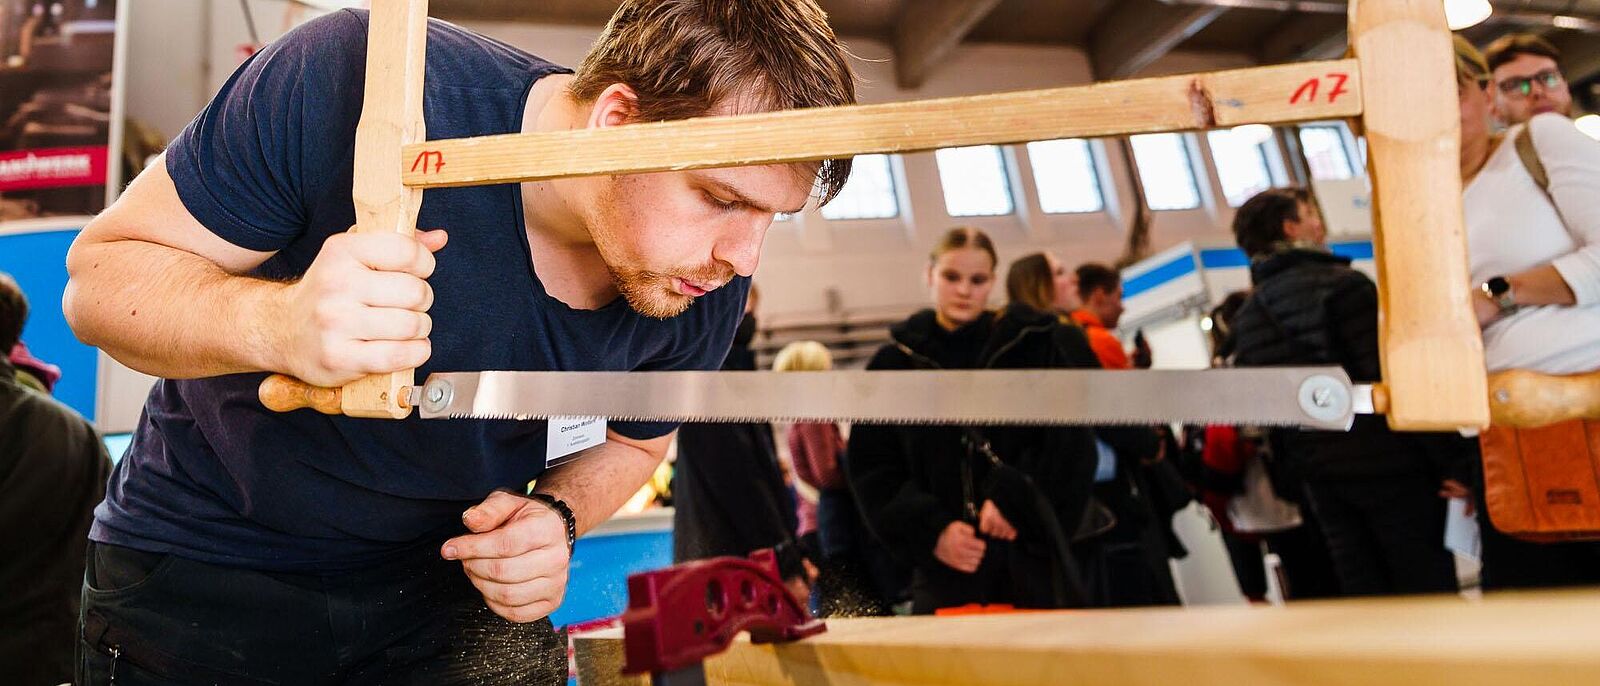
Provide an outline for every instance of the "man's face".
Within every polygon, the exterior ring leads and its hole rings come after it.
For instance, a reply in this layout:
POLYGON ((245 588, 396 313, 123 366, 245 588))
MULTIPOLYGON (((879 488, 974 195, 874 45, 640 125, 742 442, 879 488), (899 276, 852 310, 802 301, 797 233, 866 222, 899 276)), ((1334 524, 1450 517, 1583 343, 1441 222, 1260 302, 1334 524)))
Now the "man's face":
POLYGON ((762 242, 776 212, 799 212, 812 191, 812 166, 771 165, 764 166, 605 177, 594 181, 594 201, 584 219, 617 288, 635 311, 650 317, 669 318, 684 312, 697 298, 728 283, 736 275, 750 276, 757 268, 762 242))
POLYGON ((1104 326, 1110 329, 1116 329, 1125 310, 1123 302, 1123 285, 1119 282, 1113 289, 1098 288, 1092 291, 1086 304, 1091 311, 1099 318, 1104 326))
POLYGON ((1326 229, 1321 216, 1319 207, 1314 203, 1303 201, 1297 201, 1297 209, 1298 219, 1284 219, 1284 234, 1292 241, 1322 245, 1326 245, 1326 229))
POLYGON ((1492 76, 1495 114, 1508 125, 1526 122, 1538 113, 1555 112, 1570 117, 1572 100, 1569 89, 1555 61, 1545 56, 1523 53, 1494 70, 1492 76))

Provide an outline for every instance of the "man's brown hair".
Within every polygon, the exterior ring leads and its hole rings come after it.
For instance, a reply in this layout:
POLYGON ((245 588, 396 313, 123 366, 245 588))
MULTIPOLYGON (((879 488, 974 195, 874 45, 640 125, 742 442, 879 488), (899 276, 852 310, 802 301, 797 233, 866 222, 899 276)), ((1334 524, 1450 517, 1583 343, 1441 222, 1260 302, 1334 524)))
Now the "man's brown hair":
MULTIPOLYGON (((636 120, 663 121, 699 117, 734 98, 748 98, 740 104, 769 111, 854 104, 855 76, 849 64, 850 55, 838 41, 823 11, 811 0, 624 0, 578 69, 569 93, 580 102, 594 101, 610 84, 624 83, 637 93, 636 120)), ((823 161, 816 177, 820 204, 826 204, 841 190, 850 173, 850 158, 823 161)))
POLYGON ((1121 276, 1118 271, 1102 263, 1090 262, 1078 266, 1075 271, 1078 281, 1078 292, 1081 299, 1086 302, 1096 290, 1101 290, 1111 293, 1121 284, 1121 276))
POLYGON ((1529 54, 1546 57, 1559 64, 1560 60, 1560 51, 1545 39, 1537 35, 1528 33, 1512 33, 1501 37, 1492 42, 1485 48, 1484 53, 1488 71, 1492 73, 1495 69, 1515 59, 1518 55, 1529 54))
POLYGON ((28 317, 29 310, 28 301, 13 278, 4 272, 0 272, 0 359, 6 358, 18 341, 22 330, 28 317))

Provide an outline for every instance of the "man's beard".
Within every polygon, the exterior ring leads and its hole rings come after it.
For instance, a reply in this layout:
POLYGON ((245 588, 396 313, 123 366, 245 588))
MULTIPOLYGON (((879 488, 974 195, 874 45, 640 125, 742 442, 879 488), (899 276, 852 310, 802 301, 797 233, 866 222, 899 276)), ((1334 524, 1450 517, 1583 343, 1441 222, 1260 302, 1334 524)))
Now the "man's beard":
POLYGON ((673 318, 685 312, 693 303, 695 298, 678 292, 675 288, 674 278, 681 278, 693 284, 724 285, 734 277, 733 270, 723 265, 711 265, 691 270, 676 270, 672 273, 666 273, 634 269, 625 269, 606 262, 615 286, 633 310, 644 316, 660 319, 673 318))

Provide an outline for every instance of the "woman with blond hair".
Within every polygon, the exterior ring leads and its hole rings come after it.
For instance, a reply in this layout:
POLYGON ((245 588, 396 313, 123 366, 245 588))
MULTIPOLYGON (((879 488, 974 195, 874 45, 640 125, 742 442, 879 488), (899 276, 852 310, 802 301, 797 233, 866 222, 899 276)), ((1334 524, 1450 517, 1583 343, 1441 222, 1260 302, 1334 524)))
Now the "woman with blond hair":
MULTIPOLYGON (((913 568, 912 611, 919 614, 974 603, 1044 608, 1080 605, 1088 603, 1068 538, 1085 518, 1097 460, 1092 431, 1079 427, 1003 427, 903 426, 856 424, 850 436, 846 475, 869 527, 887 549, 913 568)), ((874 354, 868 370, 1023 369, 1099 366, 1080 329, 1061 324, 1056 315, 1020 308, 992 312, 987 304, 995 283, 996 253, 989 237, 977 229, 962 227, 948 231, 932 250, 924 276, 932 305, 891 328, 892 341, 874 354)))
MULTIPOLYGON (((1491 128, 1490 72, 1481 53, 1457 36, 1455 46, 1461 121, 1460 165, 1474 309, 1482 328, 1488 370, 1528 369, 1549 374, 1576 374, 1600 369, 1600 143, 1582 134, 1569 119, 1555 112, 1542 113, 1499 134, 1491 128)), ((1492 427, 1482 435, 1483 461, 1471 460, 1465 484, 1447 482, 1446 495, 1474 495, 1482 533, 1482 586, 1487 589, 1600 584, 1600 542, 1534 543, 1507 536, 1533 515, 1514 504, 1530 500, 1522 487, 1485 492, 1483 473, 1505 473, 1564 460, 1579 464, 1600 465, 1600 457, 1585 436, 1600 430, 1600 422, 1571 422, 1535 429, 1492 427)))
MULTIPOLYGON (((802 537, 814 526, 816 548, 820 561, 818 578, 813 595, 818 616, 845 616, 887 615, 903 584, 868 582, 869 569, 883 570, 885 560, 875 565, 869 563, 862 545, 867 536, 843 472, 846 446, 840 426, 834 422, 795 422, 789 429, 787 443, 796 476, 818 492, 814 508, 803 502, 799 504, 802 537)), ((777 372, 827 371, 833 368, 832 355, 826 346, 816 341, 797 341, 783 347, 774 360, 773 370, 777 372)))

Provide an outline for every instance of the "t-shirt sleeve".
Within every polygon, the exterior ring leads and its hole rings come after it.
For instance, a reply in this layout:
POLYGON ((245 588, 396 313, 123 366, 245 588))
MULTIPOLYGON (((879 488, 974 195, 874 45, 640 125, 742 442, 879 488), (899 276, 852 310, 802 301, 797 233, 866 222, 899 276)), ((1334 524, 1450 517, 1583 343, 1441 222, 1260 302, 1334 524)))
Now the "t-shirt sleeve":
POLYGON ((1537 152, 1549 178, 1549 191, 1570 234, 1579 247, 1574 251, 1553 260, 1552 264, 1573 291, 1579 306, 1600 305, 1600 199, 1600 142, 1590 138, 1577 129, 1569 119, 1554 113, 1536 116, 1529 123, 1537 152))
POLYGON ((172 142, 166 152, 166 167, 187 210, 211 231, 234 245, 254 251, 277 251, 306 231, 308 208, 325 187, 323 179, 332 175, 319 162, 327 151, 346 149, 353 144, 364 74, 366 24, 361 15, 341 10, 305 23, 252 56, 228 80, 205 109, 172 142))

